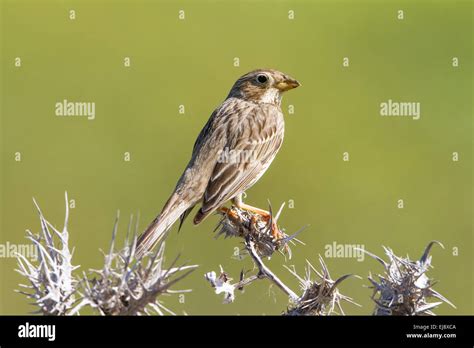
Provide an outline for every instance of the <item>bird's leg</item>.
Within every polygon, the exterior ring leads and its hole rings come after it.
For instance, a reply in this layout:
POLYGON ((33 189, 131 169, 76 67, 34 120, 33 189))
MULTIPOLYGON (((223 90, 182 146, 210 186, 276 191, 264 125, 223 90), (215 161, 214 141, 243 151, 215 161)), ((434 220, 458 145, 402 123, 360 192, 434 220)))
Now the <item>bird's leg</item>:
POLYGON ((234 205, 240 209, 256 214, 261 216, 263 220, 267 222, 271 222, 271 231, 273 239, 281 239, 284 237, 282 232, 279 229, 270 212, 247 204, 243 203, 242 198, 242 194, 237 195, 232 201, 234 205))

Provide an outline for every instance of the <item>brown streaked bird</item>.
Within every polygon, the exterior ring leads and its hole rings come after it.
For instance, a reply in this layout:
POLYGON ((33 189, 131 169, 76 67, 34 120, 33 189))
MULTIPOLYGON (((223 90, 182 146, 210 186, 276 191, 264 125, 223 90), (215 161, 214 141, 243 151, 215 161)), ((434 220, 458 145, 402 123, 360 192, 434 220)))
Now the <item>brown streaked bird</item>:
POLYGON ((202 204, 194 219, 194 224, 198 224, 210 214, 219 209, 229 200, 237 207, 259 214, 268 219, 269 212, 242 203, 242 194, 261 178, 275 157, 282 144, 284 136, 284 121, 281 109, 282 92, 301 86, 298 81, 283 73, 272 69, 260 69, 245 74, 236 81, 226 99, 212 114, 195 142, 191 158, 174 191, 159 214, 138 239, 136 256, 141 257, 161 240, 174 223, 180 218, 180 226, 196 204, 202 204))

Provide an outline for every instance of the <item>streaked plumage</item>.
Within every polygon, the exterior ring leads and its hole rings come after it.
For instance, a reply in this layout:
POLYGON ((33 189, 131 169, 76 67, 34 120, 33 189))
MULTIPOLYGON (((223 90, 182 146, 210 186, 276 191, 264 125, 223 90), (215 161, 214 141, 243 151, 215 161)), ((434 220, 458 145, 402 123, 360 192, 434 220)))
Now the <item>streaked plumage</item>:
POLYGON ((214 111, 195 142, 191 158, 174 191, 162 210, 139 239, 137 246, 137 256, 140 257, 161 239, 179 217, 183 221, 196 204, 203 203, 193 220, 197 224, 231 199, 237 204, 241 204, 241 195, 257 181, 268 168, 282 144, 284 133, 284 122, 281 107, 281 96, 284 91, 300 86, 297 81, 282 73, 274 70, 254 70, 237 80, 225 101, 214 111), (222 151, 253 154, 250 158, 240 161, 222 161, 222 151))

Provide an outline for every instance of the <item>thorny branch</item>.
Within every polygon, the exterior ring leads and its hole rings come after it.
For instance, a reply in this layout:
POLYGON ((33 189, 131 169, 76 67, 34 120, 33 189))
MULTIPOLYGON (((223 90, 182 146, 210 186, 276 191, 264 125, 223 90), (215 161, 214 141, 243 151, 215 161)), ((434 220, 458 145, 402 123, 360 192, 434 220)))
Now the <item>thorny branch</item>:
MULTIPOLYGON (((325 262, 320 255, 321 272, 319 272, 307 261, 306 273, 305 277, 300 277, 295 270, 285 266, 300 282, 303 293, 300 297, 278 278, 263 261, 262 257, 269 257, 276 251, 284 250, 290 252, 287 243, 292 241, 299 232, 291 236, 283 234, 279 239, 275 239, 271 232, 271 226, 258 215, 233 207, 224 215, 218 226, 218 234, 227 237, 239 237, 244 239, 245 249, 258 269, 258 273, 247 278, 241 273, 240 281, 234 284, 222 268, 219 276, 214 272, 207 273, 205 277, 215 289, 216 294, 224 293, 224 303, 234 302, 236 289, 241 290, 246 286, 258 279, 268 279, 289 296, 289 306, 284 315, 328 315, 332 313, 336 313, 335 308, 339 309, 340 314, 345 314, 340 303, 345 301, 359 306, 353 299, 340 293, 337 287, 342 281, 352 276, 359 277, 351 274, 344 275, 336 280, 332 280, 325 262), (317 276, 318 280, 312 278, 313 273, 317 276)), ((420 260, 414 261, 397 256, 388 248, 384 248, 390 262, 386 262, 379 257, 364 250, 362 251, 373 257, 383 265, 385 274, 375 281, 370 274, 368 278, 374 290, 372 298, 376 304, 374 315, 435 315, 431 310, 444 302, 455 306, 431 287, 436 283, 425 274, 431 266, 431 257, 428 252, 435 243, 441 245, 437 240, 428 244, 420 260), (438 298, 441 302, 427 303, 429 297, 438 298)), ((282 210, 282 206, 276 216, 271 218, 271 222, 277 220, 282 210)))
POLYGON ((426 275, 427 271, 432 267, 431 262, 432 258, 429 254, 432 246, 436 244, 444 248, 440 242, 436 241, 431 241, 427 246, 419 260, 415 261, 411 261, 408 257, 405 258, 397 256, 390 248, 383 247, 388 258, 388 262, 377 256, 369 252, 361 250, 379 262, 384 267, 384 275, 378 275, 379 281, 375 280, 370 273, 368 277, 374 291, 371 297, 375 304, 374 315, 380 315, 384 316, 389 315, 395 316, 404 315, 435 315, 431 310, 437 307, 442 303, 446 303, 456 308, 452 303, 438 292, 432 288, 436 283, 426 275), (435 298, 441 301, 429 303, 428 298, 435 298))
POLYGON ((25 256, 18 254, 18 272, 27 279, 30 285, 20 285, 24 290, 18 292, 34 300, 34 304, 39 308, 39 312, 45 315, 76 315, 87 306, 102 315, 128 315, 175 314, 161 303, 161 295, 169 293, 186 292, 191 290, 170 290, 170 287, 185 277, 198 266, 188 265, 176 266, 177 257, 168 268, 164 268, 165 258, 165 246, 162 242, 154 252, 143 258, 136 260, 135 249, 138 223, 137 219, 133 238, 129 238, 133 221, 131 216, 124 247, 118 251, 115 247, 118 229, 119 216, 118 214, 114 225, 110 247, 108 253, 104 254, 104 265, 101 270, 90 270, 81 276, 74 272, 79 266, 72 265, 72 253, 69 246, 68 220, 69 216, 69 200, 65 193, 66 213, 64 228, 61 232, 45 219, 35 200, 35 204, 39 214, 42 234, 36 236, 29 231, 27 236, 38 249, 39 262, 30 262, 25 256))
MULTIPOLYGON (((216 294, 224 293, 224 303, 234 302, 236 289, 241 290, 247 285, 258 279, 268 279, 289 296, 290 307, 285 314, 290 315, 324 315, 334 313, 336 305, 343 314, 340 303, 341 299, 358 305, 350 298, 339 293, 337 286, 351 275, 346 275, 333 282, 330 276, 324 261, 320 259, 321 264, 323 269, 321 273, 317 272, 312 265, 308 262, 306 279, 300 278, 294 270, 288 270, 300 280, 303 293, 300 297, 278 277, 262 260, 262 256, 270 257, 276 251, 284 250, 290 253, 287 243, 292 241, 295 237, 301 230, 291 236, 282 233, 279 239, 274 237, 271 232, 272 224, 262 221, 261 216, 232 207, 229 213, 225 214, 219 225, 220 229, 218 235, 224 234, 227 238, 232 236, 244 238, 245 249, 251 257, 254 264, 258 270, 257 274, 244 279, 242 271, 240 282, 233 284, 222 268, 219 276, 214 272, 207 273, 205 277, 215 289, 216 294), (310 278, 312 269, 320 278, 319 282, 310 278)), ((282 205, 275 218, 271 217, 271 222, 276 222, 282 210, 282 205)))
MULTIPOLYGON (((130 220, 124 247, 119 250, 115 249, 119 217, 115 220, 109 252, 104 253, 104 266, 99 270, 91 270, 79 277, 75 272, 79 267, 72 263, 73 252, 69 246, 69 205, 67 192, 65 196, 66 208, 63 230, 56 229, 44 216, 38 204, 34 200, 39 216, 41 231, 38 236, 27 230, 27 237, 38 250, 38 262, 29 261, 24 255, 18 254, 18 273, 28 280, 29 285, 20 284, 18 292, 32 299, 38 308, 37 312, 46 315, 77 315, 87 306, 102 315, 128 315, 175 314, 161 303, 161 294, 187 292, 191 290, 171 290, 170 288, 194 270, 196 265, 176 265, 178 257, 165 269, 164 241, 151 253, 137 260, 135 254, 136 237, 138 230, 138 218, 132 233, 133 215, 130 220)), ((218 235, 243 238, 246 251, 258 270, 256 274, 247 277, 241 272, 239 281, 233 284, 221 266, 219 276, 214 272, 207 273, 206 278, 215 289, 216 294, 224 293, 224 303, 234 302, 236 290, 240 290, 259 279, 268 279, 289 296, 289 305, 283 315, 329 315, 333 313, 344 314, 340 301, 345 301, 357 305, 352 298, 341 294, 337 288, 340 283, 353 275, 347 274, 333 281, 323 258, 319 256, 320 272, 308 260, 304 276, 299 276, 293 268, 285 267, 299 280, 302 294, 298 296, 263 262, 262 257, 271 257, 275 251, 291 254, 288 243, 301 242, 295 238, 301 230, 291 236, 281 233, 276 236, 271 232, 272 225, 278 219, 283 207, 268 222, 258 215, 233 207, 229 210, 233 214, 224 214, 218 226, 218 235)), ((374 291, 372 297, 375 304, 374 315, 434 315, 432 310, 445 302, 455 308, 453 304, 433 288, 436 282, 426 275, 431 266, 432 258, 429 254, 433 245, 442 243, 433 241, 428 244, 419 260, 415 261, 395 255, 391 249, 384 247, 388 262, 367 251, 361 250, 375 259, 383 266, 384 273, 375 280, 370 273, 368 278, 374 291), (437 298, 439 302, 428 302, 428 298, 437 298)))
POLYGON ((257 278, 267 278, 280 288, 284 292, 289 296, 292 301, 296 301, 299 297, 287 286, 266 266, 258 255, 254 247, 254 243, 248 236, 245 243, 246 244, 246 248, 257 266, 259 270, 257 278))

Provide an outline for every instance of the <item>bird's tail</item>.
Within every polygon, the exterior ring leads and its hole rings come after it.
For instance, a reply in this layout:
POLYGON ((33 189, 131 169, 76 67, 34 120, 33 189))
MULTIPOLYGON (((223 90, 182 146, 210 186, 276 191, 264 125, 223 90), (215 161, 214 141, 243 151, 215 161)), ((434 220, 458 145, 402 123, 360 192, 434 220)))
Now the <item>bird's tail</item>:
POLYGON ((158 242, 162 240, 168 231, 183 213, 189 208, 189 204, 185 203, 175 192, 170 198, 161 212, 152 222, 138 239, 136 250, 136 257, 140 258, 147 252, 153 248, 158 242))

